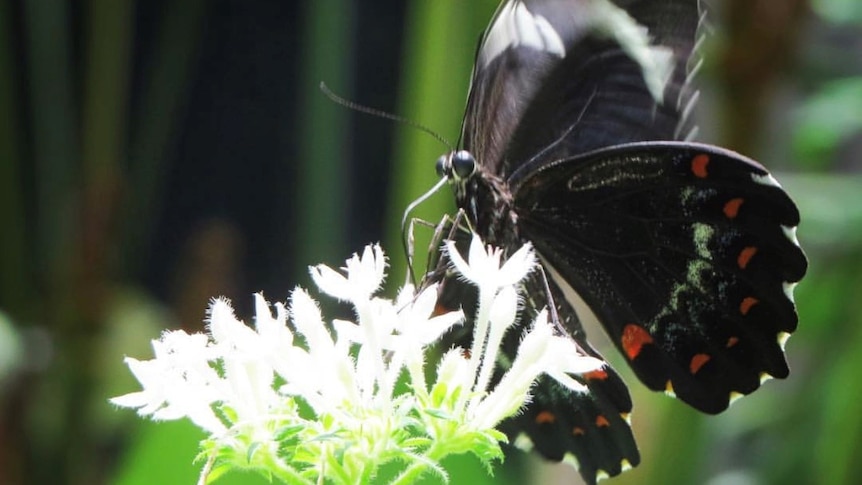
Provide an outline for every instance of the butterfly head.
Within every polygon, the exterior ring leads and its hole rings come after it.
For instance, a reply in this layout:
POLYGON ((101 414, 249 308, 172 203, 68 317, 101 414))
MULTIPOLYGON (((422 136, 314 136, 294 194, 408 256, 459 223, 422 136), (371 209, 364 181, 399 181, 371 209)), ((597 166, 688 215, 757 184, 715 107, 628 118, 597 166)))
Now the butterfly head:
POLYGON ((477 163, 475 158, 468 150, 461 150, 448 153, 438 158, 435 166, 438 176, 447 178, 452 184, 462 184, 476 172, 477 168, 477 163))

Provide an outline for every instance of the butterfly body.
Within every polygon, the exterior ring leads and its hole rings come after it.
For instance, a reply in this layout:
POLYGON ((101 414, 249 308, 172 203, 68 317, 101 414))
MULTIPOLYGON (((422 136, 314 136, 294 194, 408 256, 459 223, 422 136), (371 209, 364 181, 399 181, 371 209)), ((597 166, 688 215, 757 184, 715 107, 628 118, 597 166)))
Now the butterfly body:
MULTIPOLYGON (((525 281, 525 307, 532 311, 551 306, 559 333, 569 335, 585 353, 601 358, 587 340, 576 309, 582 300, 591 310, 642 382, 652 389, 669 393, 705 413, 724 411, 733 398, 755 391, 765 378, 789 375, 782 344, 798 323, 791 290, 807 271, 807 261, 794 236, 800 214, 789 197, 760 164, 729 150, 689 141, 698 131, 689 117, 698 96, 691 83, 698 66, 695 45, 705 16, 697 0, 508 0, 501 5, 479 45, 462 132, 463 149, 441 158, 437 170, 450 179, 457 204, 482 239, 511 253, 528 242, 534 245, 543 268, 525 281)), ((580 378, 591 392, 574 395, 547 378, 537 385, 533 401, 522 414, 503 426, 512 439, 533 447, 549 459, 573 461, 588 482, 619 473, 640 460, 628 421, 632 406, 626 385, 608 364, 598 372, 580 378)), ((452 298, 467 291, 455 281, 446 280, 442 291, 452 298)), ((511 354, 521 336, 512 331, 503 348, 511 354)))

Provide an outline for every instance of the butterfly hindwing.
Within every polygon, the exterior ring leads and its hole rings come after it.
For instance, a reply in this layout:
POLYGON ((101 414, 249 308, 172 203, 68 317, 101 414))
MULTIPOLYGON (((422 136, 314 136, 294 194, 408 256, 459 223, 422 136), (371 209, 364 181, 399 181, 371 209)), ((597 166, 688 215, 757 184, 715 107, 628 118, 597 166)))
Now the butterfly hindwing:
POLYGON ((732 152, 705 145, 668 142, 619 146, 523 171, 510 180, 521 230, 533 243, 558 284, 571 286, 590 307, 643 382, 654 390, 666 390, 700 410, 714 414, 726 408, 732 394, 748 394, 757 388, 764 376, 786 377, 788 370, 783 353, 783 339, 796 328, 797 317, 791 293, 792 287, 804 274, 808 265, 794 235, 800 217, 794 203, 761 166, 732 152))
MULTIPOLYGON (((583 375, 574 377, 588 388, 588 392, 575 393, 546 376, 540 378, 534 388, 530 404, 518 415, 504 422, 501 426, 513 443, 522 448, 535 450, 548 459, 568 462, 575 466, 587 484, 593 484, 601 477, 614 476, 640 463, 640 457, 630 424, 632 401, 627 387, 615 370, 606 362, 601 368, 583 375)), ((561 293, 552 285, 547 291, 542 275, 538 273, 529 276, 525 284, 524 314, 535 314, 538 309, 552 303, 556 309, 559 331, 572 337, 582 352, 604 361, 604 359, 588 342, 575 313, 561 293), (548 290, 551 294, 551 301, 547 301, 548 290)), ((521 337, 513 331, 504 342, 503 351, 512 356, 521 337)))

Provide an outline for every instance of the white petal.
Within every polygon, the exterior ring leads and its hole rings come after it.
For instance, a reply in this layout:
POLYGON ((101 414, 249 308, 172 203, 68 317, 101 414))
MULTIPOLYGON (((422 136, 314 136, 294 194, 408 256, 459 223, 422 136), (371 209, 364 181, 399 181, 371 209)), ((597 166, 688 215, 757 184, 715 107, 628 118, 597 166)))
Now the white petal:
POLYGON ((385 256, 379 245, 369 245, 364 248, 361 258, 355 254, 346 262, 347 272, 347 278, 349 282, 353 300, 360 299, 367 299, 379 289, 384 279, 386 265, 385 256))
POLYGON ((325 265, 309 266, 310 274, 313 280, 320 290, 329 295, 337 299, 344 301, 350 300, 352 294, 352 290, 347 278, 338 272, 325 265))
POLYGON ((438 295, 437 291, 439 285, 435 283, 422 291, 415 299, 411 307, 411 314, 417 317, 428 317, 435 311, 438 295))
POLYGON ((325 327, 317 302, 313 299, 302 288, 296 288, 291 295, 291 303, 290 310, 293 322, 298 332, 304 336, 310 352, 325 351, 333 347, 332 339, 325 327))
POLYGON ((522 358, 529 362, 539 362, 545 359, 547 350, 549 349, 551 341, 553 337, 553 331, 546 321, 543 317, 547 314, 543 311, 537 317, 532 329, 528 332, 521 342, 517 352, 516 360, 522 358))
POLYGON ((354 322, 338 319, 334 319, 332 323, 338 337, 339 341, 345 340, 354 343, 363 343, 365 340, 365 333, 354 322))
MULTIPOLYGON (((415 300, 413 299, 418 299, 415 294, 415 288, 411 283, 407 283, 400 289, 396 298, 396 306, 399 308, 403 308, 408 306, 415 300)), ((437 285, 438 284, 434 284, 430 286, 436 289, 437 285)))
MULTIPOLYGON (((446 242, 447 253, 453 265, 457 271, 460 274, 469 281, 476 282, 476 276, 467 262, 463 258, 458 251, 454 241, 451 240, 446 242)), ((474 238, 475 242, 478 238, 474 238)))
POLYGON ((477 276, 482 277, 485 272, 499 269, 499 257, 497 257, 497 265, 494 264, 495 253, 493 249, 485 247, 478 235, 474 234, 469 247, 468 257, 471 268, 475 271, 481 273, 477 276))
POLYGON ((121 407, 134 408, 140 408, 150 404, 150 400, 151 394, 143 391, 138 391, 111 398, 108 400, 113 404, 121 407))
POLYGON ((553 371, 548 371, 547 374, 553 378, 558 382, 572 391, 581 393, 589 391, 588 387, 582 384, 574 379, 569 375, 565 373, 553 371))
MULTIPOLYGON (((601 368, 604 364, 602 360, 589 356, 578 353, 572 344, 570 351, 555 351, 554 354, 558 357, 556 360, 559 364, 559 368, 567 373, 576 374, 582 374, 596 370, 601 368)), ((568 337, 555 337, 555 340, 564 340, 571 343, 568 337)), ((552 348, 558 349, 557 345, 552 345, 552 348)))
POLYGON ((287 324, 287 319, 288 311, 282 303, 275 303, 276 317, 272 318, 268 305, 261 295, 257 295, 261 297, 257 301, 255 322, 261 348, 261 352, 268 359, 277 359, 279 356, 288 354, 293 347, 293 334, 287 324))
POLYGON ((223 299, 216 299, 212 302, 207 327, 215 342, 231 349, 242 349, 253 352, 259 346, 259 335, 253 330, 235 317, 233 310, 227 301, 223 299))
POLYGON ((536 264, 535 254, 530 243, 525 243, 520 249, 510 256, 501 269, 497 279, 499 286, 508 285, 513 285, 523 280, 526 275, 535 268, 536 264))
POLYGON ((431 344, 437 340, 452 327, 464 321, 464 313, 460 310, 454 312, 450 312, 431 318, 422 324, 421 330, 418 334, 418 341, 423 345, 427 345, 431 344))
POLYGON ((373 261, 376 278, 375 291, 380 288, 385 278, 386 262, 386 258, 381 246, 378 243, 373 246, 374 257, 373 261))
POLYGON ((500 327, 504 330, 508 328, 515 323, 518 309, 518 296, 514 287, 510 285, 502 288, 496 296, 492 305, 490 312, 490 318, 492 327, 500 327))
POLYGON ((273 369, 260 360, 236 359, 226 358, 224 364, 225 378, 232 391, 230 404, 237 412, 239 421, 253 421, 265 415, 271 407, 275 406, 277 399, 272 387, 274 374, 273 369))
POLYGON ((151 341, 152 346, 154 350, 155 360, 162 360, 166 361, 174 359, 179 359, 186 362, 195 361, 204 361, 211 360, 217 357, 209 346, 209 338, 205 335, 201 333, 189 334, 182 330, 164 331, 160 339, 151 341))
POLYGON ((453 348, 446 352, 438 365, 437 374, 437 380, 447 385, 449 392, 453 392, 457 386, 466 390, 474 377, 470 371, 469 361, 463 355, 463 349, 459 348, 453 348))

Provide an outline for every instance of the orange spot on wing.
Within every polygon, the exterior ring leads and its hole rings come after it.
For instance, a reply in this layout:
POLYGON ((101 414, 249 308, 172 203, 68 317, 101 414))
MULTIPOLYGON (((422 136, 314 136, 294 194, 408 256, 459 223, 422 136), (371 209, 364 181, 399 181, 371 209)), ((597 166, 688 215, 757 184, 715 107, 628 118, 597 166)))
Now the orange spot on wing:
POLYGON ((607 380, 608 376, 607 372, 601 369, 597 369, 583 374, 583 377, 587 380, 607 380))
POLYGON ((759 303, 759 300, 753 297, 745 297, 741 303, 739 308, 741 315, 746 315, 755 304, 759 303))
POLYGON ((739 198, 735 198, 728 201, 725 205, 723 209, 724 214, 730 219, 733 219, 737 217, 740 207, 743 203, 745 199, 739 198))
POLYGON ((704 154, 700 154, 695 156, 692 160, 691 165, 691 169, 694 175, 699 178, 705 178, 708 176, 707 167, 710 160, 708 155, 704 154))
POLYGON ((745 269, 754 255, 755 255, 757 251, 757 247, 750 246, 743 249, 740 253, 737 261, 738 265, 741 269, 745 269))
POLYGON ((610 426, 610 424, 608 420, 602 415, 598 415, 596 418, 596 426, 599 427, 606 427, 610 426))
POLYGON ((652 344, 653 340, 649 333, 642 327, 634 324, 629 324, 624 327, 621 339, 623 348, 627 356, 632 360, 636 358, 640 353, 644 345, 652 344))
POLYGON ((538 424, 551 424, 555 422, 556 416, 552 412, 548 411, 541 411, 536 415, 535 422, 538 424))
POLYGON ((585 430, 583 428, 579 427, 575 427, 572 431, 572 434, 576 436, 581 436, 585 434, 585 430))
POLYGON ((690 370, 692 374, 696 374, 712 357, 707 354, 700 353, 693 356, 690 363, 690 370))
POLYGON ((739 338, 734 336, 731 336, 728 340, 726 346, 728 348, 730 348, 734 346, 739 342, 739 338))
POLYGON ((445 314, 456 310, 454 310, 443 305, 438 302, 438 303, 435 304, 435 307, 433 311, 432 316, 437 316, 445 314))

